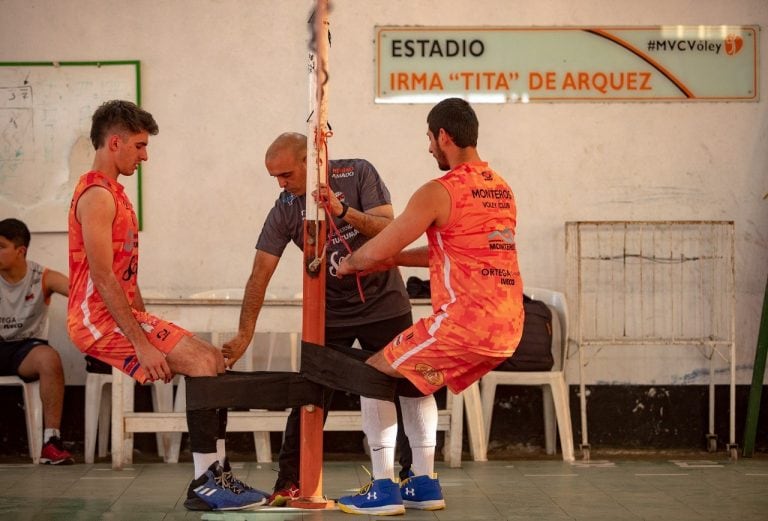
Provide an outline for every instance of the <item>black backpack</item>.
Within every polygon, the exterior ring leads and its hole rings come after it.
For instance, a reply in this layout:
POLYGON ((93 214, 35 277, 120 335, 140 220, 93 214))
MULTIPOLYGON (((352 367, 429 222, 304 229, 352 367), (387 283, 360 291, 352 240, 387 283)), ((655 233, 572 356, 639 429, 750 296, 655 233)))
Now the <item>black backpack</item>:
MULTIPOLYGON (((522 338, 514 354, 495 369, 501 371, 550 371, 554 364, 551 348, 552 338, 552 315, 550 310, 544 302, 532 299, 526 295, 523 295, 525 316, 522 338)), ((412 275, 407 281, 406 287, 410 298, 430 298, 430 280, 422 280, 412 275)))
POLYGON ((406 288, 409 297, 413 299, 420 298, 425 298, 429 299, 431 297, 430 288, 430 280, 423 280, 415 276, 411 276, 407 279, 406 288))
POLYGON ((496 371, 549 371, 555 365, 551 349, 552 339, 552 315, 550 310, 544 302, 532 299, 524 294, 524 305, 525 317, 522 338, 514 354, 497 367, 496 371))

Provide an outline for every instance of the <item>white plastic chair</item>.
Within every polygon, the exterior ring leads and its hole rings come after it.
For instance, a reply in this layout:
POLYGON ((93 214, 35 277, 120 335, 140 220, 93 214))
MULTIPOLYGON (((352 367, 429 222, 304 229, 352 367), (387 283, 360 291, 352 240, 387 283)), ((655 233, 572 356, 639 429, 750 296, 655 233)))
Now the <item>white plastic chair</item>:
MULTIPOLYGON (((88 372, 86 378, 85 401, 85 463, 93 463, 96 450, 97 434, 98 436, 98 457, 106 457, 110 433, 112 400, 110 389, 113 379, 112 374, 105 374, 88 372)), ((178 462, 181 433, 163 433, 157 432, 158 454, 167 462, 174 463, 178 462)), ((159 412, 169 412, 173 410, 173 385, 155 381, 152 385, 152 394, 153 410, 159 412)), ((132 438, 127 438, 125 451, 130 453, 132 449, 132 438)), ((133 393, 129 393, 131 398, 125 397, 130 401, 131 411, 133 403, 133 393)), ((136 381, 130 378, 131 384, 136 381)))
POLYGON ((112 383, 112 375, 87 372, 86 376, 85 397, 85 414, 84 437, 85 441, 84 454, 85 463, 89 464, 94 462, 94 457, 97 446, 97 433, 98 435, 98 454, 100 458, 106 456, 111 422, 111 396, 105 385, 112 383))
MULTIPOLYGON (((258 370, 268 371, 276 370, 273 366, 273 359, 279 336, 288 336, 290 353, 290 370, 294 372, 298 371, 299 334, 294 332, 282 334, 277 332, 260 333, 256 332, 244 355, 235 365, 233 369, 251 372, 258 370), (268 341, 268 349, 265 362, 257 364, 255 359, 257 355, 254 351, 254 344, 258 338, 263 338, 266 334, 268 341)), ((272 462, 272 451, 269 431, 253 431, 255 449, 258 462, 264 463, 272 462)), ((212 337, 212 343, 217 346, 235 334, 225 334, 213 332, 212 337)))
POLYGON ((561 292, 539 288, 526 288, 526 294, 533 299, 542 301, 554 309, 557 320, 553 322, 553 355, 555 363, 551 371, 524 372, 504 371, 492 371, 481 379, 481 395, 486 441, 489 439, 496 386, 501 385, 536 385, 542 387, 543 394, 546 453, 555 454, 555 425, 559 432, 563 461, 574 461, 573 435, 569 404, 568 388, 564 376, 564 367, 568 343, 568 312, 565 297, 561 292))
POLYGON ((42 403, 40 397, 40 390, 39 381, 27 383, 17 376, 0 376, 0 386, 16 385, 22 387, 24 402, 28 443, 31 458, 35 464, 39 463, 42 448, 43 426, 43 420, 42 403))

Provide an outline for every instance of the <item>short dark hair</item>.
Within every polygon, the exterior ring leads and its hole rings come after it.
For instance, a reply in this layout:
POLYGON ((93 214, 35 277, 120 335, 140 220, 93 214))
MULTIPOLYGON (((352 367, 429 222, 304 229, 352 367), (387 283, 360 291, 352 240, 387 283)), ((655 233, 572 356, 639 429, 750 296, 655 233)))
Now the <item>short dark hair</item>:
POLYGON ((29 230, 25 223, 15 218, 6 218, 0 222, 0 236, 4 237, 11 242, 17 247, 24 246, 28 248, 30 243, 31 237, 29 230))
POLYGON ((281 152, 286 149, 290 150, 296 160, 300 161, 307 156, 307 136, 303 134, 294 132, 286 132, 279 135, 268 148, 265 156, 265 160, 269 160, 281 152))
POLYGON ((441 128, 451 137, 456 145, 461 148, 477 146, 479 123, 476 115, 469 103, 460 98, 449 98, 440 102, 432 108, 428 115, 427 120, 429 130, 436 138, 441 128))
POLYGON ((111 100, 102 104, 93 114, 90 136, 94 149, 98 149, 103 145, 108 134, 113 131, 137 133, 145 131, 152 135, 157 135, 159 128, 152 115, 139 107, 133 102, 121 100, 111 100))

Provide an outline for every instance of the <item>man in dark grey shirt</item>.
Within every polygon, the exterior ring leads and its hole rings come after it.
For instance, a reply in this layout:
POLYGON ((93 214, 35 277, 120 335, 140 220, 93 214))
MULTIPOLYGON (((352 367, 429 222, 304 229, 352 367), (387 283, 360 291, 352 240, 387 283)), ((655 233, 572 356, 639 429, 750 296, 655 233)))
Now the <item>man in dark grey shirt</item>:
MULTIPOLYGON (((350 348, 356 339, 364 350, 377 351, 412 324, 411 307, 404 283, 397 268, 368 275, 360 279, 365 300, 361 299, 355 277, 338 278, 335 273, 341 258, 349 253, 346 243, 354 251, 389 224, 394 218, 390 194, 373 165, 361 158, 329 161, 329 186, 321 186, 315 197, 328 208, 340 235, 331 235, 327 241, 326 316, 325 340, 329 347, 350 348)), ((307 137, 301 134, 287 133, 279 135, 266 152, 265 163, 270 176, 277 180, 282 191, 266 220, 256 245, 256 253, 251 274, 246 285, 237 336, 224 344, 222 351, 230 366, 242 356, 251 341, 269 282, 289 241, 303 249, 303 223, 305 216, 307 189, 307 137)), ((269 505, 280 506, 298 496, 299 442, 299 409, 294 409, 289 417, 279 458, 280 470, 269 505)), ((398 442, 401 452, 402 475, 407 475, 410 462, 410 452, 407 443, 398 442)), ((325 408, 326 414, 332 393, 327 393, 325 408)))

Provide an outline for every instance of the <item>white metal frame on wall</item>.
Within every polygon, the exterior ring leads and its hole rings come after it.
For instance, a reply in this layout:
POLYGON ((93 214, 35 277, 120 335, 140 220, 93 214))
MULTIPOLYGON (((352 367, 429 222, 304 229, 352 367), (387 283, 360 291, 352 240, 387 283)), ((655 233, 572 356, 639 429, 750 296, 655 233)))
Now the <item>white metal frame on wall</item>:
POLYGON ((718 363, 726 362, 730 374, 729 441, 727 448, 731 457, 736 459, 735 428, 735 302, 734 223, 730 221, 583 221, 566 223, 566 243, 568 298, 574 323, 570 357, 578 355, 582 448, 585 458, 589 458, 585 375, 590 360, 603 350, 625 346, 633 348, 687 346, 696 348, 709 362, 709 420, 707 442, 709 451, 716 451, 714 375, 718 363))

